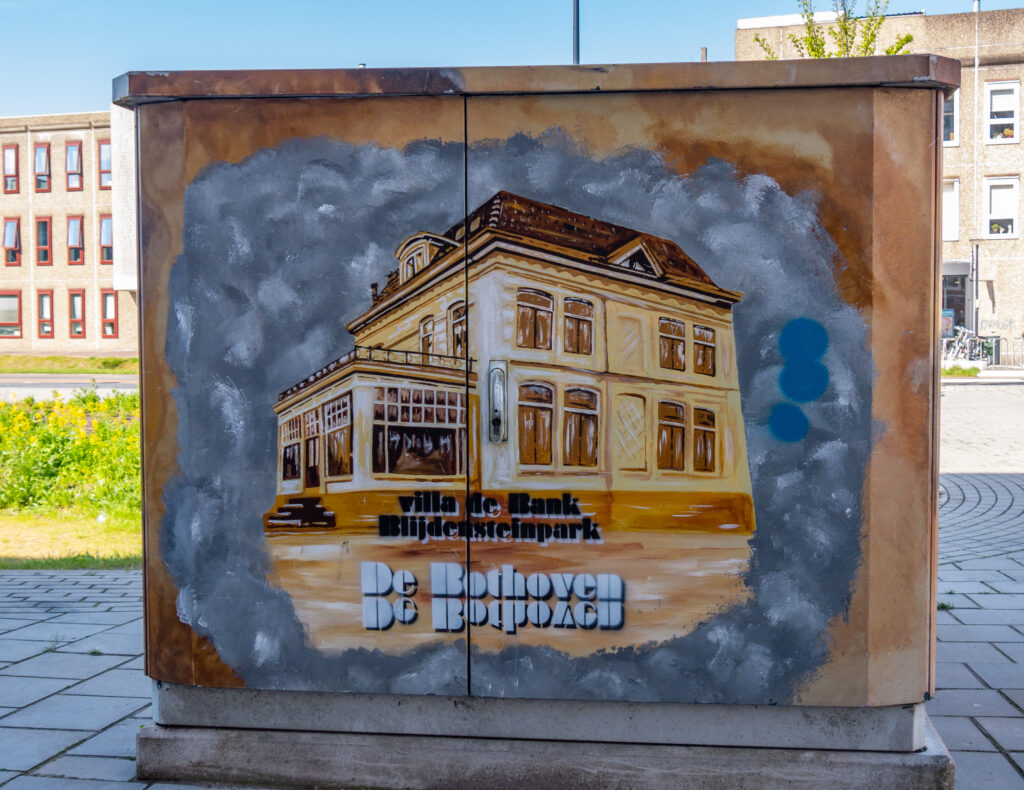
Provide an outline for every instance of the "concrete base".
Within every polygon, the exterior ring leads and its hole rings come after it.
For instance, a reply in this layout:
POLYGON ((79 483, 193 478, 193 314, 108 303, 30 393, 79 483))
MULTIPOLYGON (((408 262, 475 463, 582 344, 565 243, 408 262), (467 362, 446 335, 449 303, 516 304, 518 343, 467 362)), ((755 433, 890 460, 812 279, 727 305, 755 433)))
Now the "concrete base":
POLYGON ((525 787, 645 789, 680 788, 739 790, 758 788, 864 788, 953 790, 955 772, 949 755, 930 722, 926 721, 924 751, 908 753, 597 743, 588 741, 551 741, 337 733, 156 726, 139 731, 136 769, 139 779, 291 784, 338 788, 443 788, 447 790, 520 790, 525 787))

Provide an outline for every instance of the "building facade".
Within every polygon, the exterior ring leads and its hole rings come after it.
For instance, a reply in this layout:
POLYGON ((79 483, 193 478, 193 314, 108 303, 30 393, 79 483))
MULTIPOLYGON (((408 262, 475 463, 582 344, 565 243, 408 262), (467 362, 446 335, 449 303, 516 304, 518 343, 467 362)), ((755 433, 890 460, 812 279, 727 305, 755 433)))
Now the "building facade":
MULTIPOLYGON (((1021 179, 1024 172, 1024 136, 1021 129, 1022 98, 1021 85, 1024 74, 1024 8, 942 15, 906 14, 888 17, 880 30, 879 52, 902 33, 914 36, 909 50, 959 59, 962 67, 961 88, 945 100, 942 119, 943 173, 941 230, 943 335, 949 334, 962 325, 982 336, 1000 337, 1001 362, 1024 363, 1021 338, 1024 333, 1024 241, 1021 234, 1021 179)), ((782 59, 800 57, 788 36, 804 32, 798 16, 740 19, 735 36, 736 60, 762 59, 766 54, 753 38, 756 34, 765 39, 782 59)), ((826 25, 835 15, 820 15, 826 25)))
POLYGON ((0 353, 110 355, 136 355, 138 341, 136 291, 115 288, 114 267, 123 246, 115 243, 114 214, 114 155, 109 111, 55 115, 0 118, 0 163, 2 170, 0 209, 3 264, 0 268, 0 353))
POLYGON ((407 238, 396 251, 397 265, 366 311, 346 325, 354 338, 354 350, 285 391, 278 400, 278 495, 265 527, 376 527, 374 496, 386 503, 408 491, 482 491, 515 512, 508 498, 516 491, 574 491, 603 522, 626 527, 750 535, 754 523, 730 309, 742 295, 719 287, 673 242, 501 191, 457 225, 441 234, 422 232, 407 238))

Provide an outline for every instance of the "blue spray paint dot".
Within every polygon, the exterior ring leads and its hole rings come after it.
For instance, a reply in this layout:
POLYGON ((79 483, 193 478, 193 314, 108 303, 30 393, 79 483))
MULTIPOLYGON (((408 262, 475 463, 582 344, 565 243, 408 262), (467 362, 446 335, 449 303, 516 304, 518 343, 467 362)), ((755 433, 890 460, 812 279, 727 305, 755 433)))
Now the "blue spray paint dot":
POLYGON ((787 398, 800 403, 804 403, 818 399, 825 393, 829 380, 828 369, 820 363, 811 361, 787 364, 780 373, 779 384, 781 391, 787 398))
POLYGON ((815 362, 823 356, 828 347, 828 334, 821 324, 809 318, 796 318, 787 323, 780 334, 778 343, 781 354, 787 362, 815 362))
POLYGON ((798 407, 788 403, 780 403, 772 407, 769 419, 769 428, 772 434, 779 440, 785 442, 794 442, 802 440, 807 434, 809 430, 809 422, 802 410, 798 407))

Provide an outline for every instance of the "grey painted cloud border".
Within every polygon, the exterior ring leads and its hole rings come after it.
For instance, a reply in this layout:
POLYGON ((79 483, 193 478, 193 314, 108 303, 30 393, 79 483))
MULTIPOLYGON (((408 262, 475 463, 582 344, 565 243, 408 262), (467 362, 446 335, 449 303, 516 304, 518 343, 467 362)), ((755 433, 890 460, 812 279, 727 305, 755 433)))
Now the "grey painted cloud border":
MULTIPOLYGON (((674 173, 658 153, 634 149, 603 158, 592 157, 557 129, 543 135, 482 142, 468 151, 470 209, 500 188, 675 240, 722 286, 746 294, 735 310, 736 343, 757 523, 748 582, 752 600, 721 612, 684 637, 656 645, 577 659, 547 648, 519 648, 492 655, 473 648, 473 693, 522 696, 745 703, 784 703, 828 658, 827 625, 846 613, 860 560, 861 492, 871 437, 871 362, 862 315, 839 298, 833 277, 834 244, 819 222, 815 194, 788 195, 767 175, 739 175, 729 163, 713 160, 685 177, 674 173), (829 385, 821 399, 803 406, 811 427, 804 442, 780 443, 767 428, 769 410, 780 400, 778 334, 789 319, 809 316, 827 329, 829 385)), ((222 658, 254 688, 462 694, 466 688, 464 643, 425 647, 398 657, 362 649, 327 655, 310 646, 287 593, 268 585, 269 560, 260 517, 274 499, 276 467, 274 400, 279 391, 352 347, 344 322, 365 308, 368 286, 393 267, 392 250, 411 230, 448 228, 463 215, 463 146, 424 140, 399 150, 319 138, 286 141, 235 164, 216 164, 202 171, 186 189, 184 251, 171 270, 166 355, 179 384, 171 394, 178 410, 179 474, 163 488, 162 556, 179 588, 178 617, 213 642, 222 658)))

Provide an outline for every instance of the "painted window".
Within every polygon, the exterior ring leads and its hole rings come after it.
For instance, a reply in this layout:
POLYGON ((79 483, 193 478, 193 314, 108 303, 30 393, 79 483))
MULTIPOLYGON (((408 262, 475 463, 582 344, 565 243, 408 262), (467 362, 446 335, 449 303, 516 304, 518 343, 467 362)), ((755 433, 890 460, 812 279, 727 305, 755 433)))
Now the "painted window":
POLYGON ((659 320, 659 364, 661 368, 685 371, 685 323, 678 321, 663 318, 659 320))
POLYGON ((432 388, 389 387, 375 387, 374 399, 372 468, 374 473, 440 476, 451 476, 463 473, 466 442, 466 393, 432 388))
POLYGON ((112 183, 111 144, 109 140, 102 140, 98 142, 98 162, 99 184, 99 189, 111 189, 112 183))
POLYGON ((693 408, 694 434, 694 471, 715 471, 716 458, 715 425, 715 415, 711 410, 699 408, 693 408))
POLYGON ((564 449, 564 464, 571 466, 593 467, 597 465, 598 437, 598 395, 590 390, 572 388, 565 391, 564 396, 563 421, 564 449))
POLYGON ((985 179, 985 220, 984 235, 988 237, 1014 236, 1018 234, 1017 222, 1019 211, 1019 177, 1010 178, 993 178, 985 179))
POLYGON ((449 311, 449 321, 451 328, 451 355, 457 357, 465 357, 467 353, 467 319, 466 306, 464 302, 459 302, 452 306, 449 311))
POLYGON ((550 294, 532 289, 519 289, 517 293, 517 346, 523 348, 552 349, 553 300, 550 294))
POLYGON ((67 218, 67 247, 68 263, 73 265, 84 264, 83 219, 80 215, 67 218))
POLYGON ((326 474, 328 478, 347 476, 352 474, 352 431, 351 408, 351 393, 346 393, 324 404, 324 430, 326 435, 327 463, 326 474))
POLYGON ((100 220, 100 251, 99 262, 102 264, 113 264, 112 226, 112 217, 109 215, 101 215, 100 220))
POLYGON ((1019 97, 1019 82, 1015 81, 985 83, 985 94, 986 120, 988 132, 985 137, 985 143, 990 144, 1016 143, 1019 139, 1018 128, 1020 98, 1019 97))
POLYGON ((959 209, 960 187, 959 180, 951 180, 943 182, 942 203, 942 241, 959 241, 959 209))
POLYGON ((959 146, 959 104, 960 92, 958 88, 951 96, 944 99, 943 110, 943 145, 947 147, 959 146))
POLYGON ((676 470, 685 470, 685 407, 681 404, 665 401, 658 403, 658 426, 657 461, 659 469, 676 470))
POLYGON ((52 223, 50 217, 38 217, 36 220, 36 261, 37 265, 45 266, 52 265, 52 258, 51 237, 52 223))
POLYGON ((567 297, 564 301, 564 351, 571 353, 588 355, 592 353, 592 342, 593 306, 591 302, 573 297, 567 297))
POLYGON ((21 322, 21 291, 0 291, 0 338, 10 338, 14 339, 22 337, 21 322))
POLYGON ((54 338, 53 310, 53 290, 41 290, 37 292, 37 334, 39 338, 54 338))
POLYGON ((4 261, 5 265, 10 266, 16 266, 21 264, 20 219, 16 218, 5 218, 3 224, 3 239, 4 261))
POLYGON ((72 338, 86 338, 85 312, 85 291, 80 289, 68 291, 69 303, 69 336, 72 338))
MULTIPOLYGON (((433 353, 433 317, 431 316, 421 320, 419 326, 419 346, 421 355, 428 355, 433 353)), ((427 364, 428 360, 422 357, 421 364, 427 364)))
POLYGON ((519 386, 518 426, 519 464, 537 465, 551 465, 552 457, 553 390, 549 385, 540 383, 528 383, 519 386))
POLYGON ((18 147, 15 143, 14 145, 6 145, 2 147, 3 169, 3 189, 4 193, 17 193, 19 190, 19 172, 18 147))
POLYGON ((305 412, 302 416, 305 457, 304 474, 304 487, 309 488, 320 487, 320 451, 321 423, 319 407, 305 412))
POLYGON ((715 376, 715 359, 716 355, 715 342, 715 330, 706 326, 693 325, 694 369, 696 373, 711 376, 715 376))
POLYGON ((34 186, 36 192, 49 192, 51 187, 50 156, 50 145, 47 143, 35 143, 34 148, 33 164, 34 186))
POLYGON ((302 427, 301 416, 296 416, 284 422, 281 426, 282 465, 281 470, 282 480, 297 480, 301 477, 300 466, 302 427))
POLYGON ((65 154, 66 187, 68 191, 79 191, 83 188, 82 167, 82 145, 81 141, 70 141, 66 143, 65 154))
POLYGON ((105 289, 101 291, 101 316, 102 320, 101 327, 101 334, 103 338, 118 338, 118 309, 117 294, 115 290, 111 289, 105 289))

